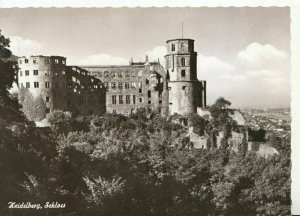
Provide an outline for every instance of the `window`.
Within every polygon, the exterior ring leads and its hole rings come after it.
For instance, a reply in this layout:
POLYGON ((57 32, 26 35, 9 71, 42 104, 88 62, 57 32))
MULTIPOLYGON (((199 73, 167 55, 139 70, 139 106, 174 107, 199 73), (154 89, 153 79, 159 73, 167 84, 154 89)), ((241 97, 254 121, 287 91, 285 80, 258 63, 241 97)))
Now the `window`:
POLYGON ((25 76, 29 76, 29 70, 25 70, 25 76))
POLYGON ((143 102, 143 98, 139 98, 139 102, 142 103, 143 102))
POLYGON ((107 90, 109 87, 109 83, 107 82, 105 82, 104 85, 107 90))
POLYGON ((136 88, 136 83, 135 82, 131 82, 131 88, 136 88))
POLYGON ((49 82, 45 82, 45 88, 50 88, 50 83, 49 82))
POLYGON ((116 96, 117 95, 112 95, 112 104, 116 104, 117 101, 116 96))
POLYGON ((50 113, 50 109, 48 108, 46 108, 46 113, 50 113))
POLYGON ((20 85, 23 89, 24 87, 23 83, 20 83, 20 85))
POLYGON ((33 63, 35 64, 38 63, 37 59, 33 59, 33 63))
POLYGON ((46 97, 46 102, 49 102, 50 101, 50 97, 46 97))
POLYGON ((50 63, 50 60, 49 59, 45 59, 44 62, 46 63, 50 63))
POLYGON ((129 71, 126 71, 125 73, 125 77, 129 77, 130 75, 129 76, 129 71))
POLYGON ((181 77, 185 77, 186 75, 185 70, 181 70, 181 77))
POLYGON ((26 62, 24 63, 28 63, 28 59, 23 60, 26 62))
POLYGON ((139 93, 142 93, 142 89, 139 89, 139 93))
POLYGON ((172 44, 171 47, 171 51, 175 51, 175 44, 172 44))
POLYGON ((119 95, 119 104, 123 104, 123 95, 119 95))
POLYGON ((50 71, 49 70, 45 72, 45 76, 49 76, 50 75, 50 71))
POLYGON ((184 66, 185 66, 185 58, 183 58, 185 57, 181 58, 181 65, 184 66))
POLYGON ((66 64, 66 61, 64 60, 62 60, 62 64, 66 64))
POLYGON ((148 90, 148 97, 151 97, 151 90, 148 90))
POLYGON ((151 101, 148 101, 148 104, 151 104, 151 101))
POLYGON ((117 114, 116 110, 113 110, 113 114, 117 114))
POLYGON ((22 60, 19 60, 19 64, 22 64, 22 60))
POLYGON ((122 72, 120 72, 122 71, 118 72, 118 76, 121 77, 122 77, 122 72))
POLYGON ((126 95, 126 104, 130 104, 130 95, 126 95))
POLYGON ((136 104, 136 95, 133 95, 133 104, 136 104))
POLYGON ((125 82, 125 89, 129 89, 129 83, 127 82, 125 82))
POLYGON ((161 99, 162 95, 162 91, 159 91, 158 95, 161 99))
POLYGON ((114 89, 116 88, 116 82, 111 82, 111 88, 114 89))
POLYGON ((111 72, 111 76, 114 77, 116 77, 116 73, 115 72, 111 72))
POLYGON ((146 80, 146 84, 149 84, 149 80, 147 78, 146 80))
POLYGON ((34 88, 39 88, 39 82, 34 82, 34 88))
POLYGON ((59 62, 58 58, 57 60, 56 58, 54 62, 56 63, 54 64, 56 64, 60 63, 59 62))
POLYGON ((109 72, 107 71, 104 72, 104 77, 108 77, 109 76, 109 72))
POLYGON ((30 88, 30 82, 26 82, 26 88, 30 88))
POLYGON ((142 88, 142 82, 140 80, 138 83, 138 88, 142 88))
POLYGON ((63 75, 67 74, 66 73, 63 69, 62 74, 63 75))
POLYGON ((22 76, 22 71, 20 71, 20 76, 22 76))
POLYGON ((55 72, 55 76, 58 76, 60 74, 57 72, 55 72))
POLYGON ((38 75, 38 70, 33 70, 34 75, 38 75))
POLYGON ((123 83, 122 82, 118 82, 118 88, 121 89, 123 88, 123 83))
POLYGON ((186 88, 186 86, 182 86, 182 89, 185 90, 186 88))
POLYGON ((159 100, 159 104, 162 104, 162 100, 159 100))

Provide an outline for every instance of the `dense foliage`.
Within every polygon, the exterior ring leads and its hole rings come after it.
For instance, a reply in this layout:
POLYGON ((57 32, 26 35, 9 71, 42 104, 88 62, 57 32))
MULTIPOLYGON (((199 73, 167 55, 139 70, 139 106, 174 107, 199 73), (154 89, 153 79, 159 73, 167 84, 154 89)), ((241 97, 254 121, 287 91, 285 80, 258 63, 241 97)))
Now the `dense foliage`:
MULTIPOLYGON (((280 148, 280 155, 275 155, 267 159, 259 157, 254 153, 237 154, 225 148, 207 150, 190 148, 186 128, 174 121, 172 117, 166 118, 144 110, 128 117, 120 115, 88 116, 73 117, 67 112, 57 111, 47 115, 51 128, 35 128, 32 123, 25 119, 18 104, 10 98, 7 91, 3 90, 0 96, 0 138, 0 215, 105 215, 139 216, 144 215, 189 216, 198 215, 290 215, 290 151, 288 141, 280 138, 272 138, 280 148), (66 203, 66 209, 8 209, 9 201, 39 203, 53 202, 66 203)), ((198 134, 213 133, 216 127, 223 127, 229 131, 234 128, 234 123, 227 119, 227 114, 221 111, 221 107, 210 122, 194 116, 188 118, 198 134), (226 126, 222 125, 225 120, 226 126)), ((6 89, 8 81, 1 84, 1 88, 6 89)))
POLYGON ((44 100, 40 95, 36 97, 33 96, 31 92, 26 89, 22 87, 21 87, 18 95, 19 101, 22 106, 22 110, 23 112, 29 120, 34 121, 38 121, 43 120, 46 116, 47 109, 46 104, 44 100))

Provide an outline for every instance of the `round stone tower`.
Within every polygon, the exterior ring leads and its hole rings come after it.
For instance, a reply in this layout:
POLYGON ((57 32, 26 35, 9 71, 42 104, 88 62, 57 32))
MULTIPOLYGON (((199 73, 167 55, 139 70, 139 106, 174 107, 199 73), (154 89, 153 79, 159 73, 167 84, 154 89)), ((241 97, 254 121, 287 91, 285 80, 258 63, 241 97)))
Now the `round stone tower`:
POLYGON ((32 56, 28 57, 22 57, 18 58, 18 83, 19 89, 22 88, 28 89, 31 94, 35 97, 42 96, 47 106, 48 112, 52 111, 55 109, 62 109, 62 110, 66 108, 66 80, 67 82, 66 73, 66 58, 59 56, 32 56))
POLYGON ((197 52, 194 51, 194 40, 190 39, 173 39, 167 41, 167 55, 165 56, 166 62, 166 66, 168 82, 169 100, 169 114, 177 113, 181 115, 185 115, 198 112, 196 107, 200 105, 201 83, 197 79, 197 52))

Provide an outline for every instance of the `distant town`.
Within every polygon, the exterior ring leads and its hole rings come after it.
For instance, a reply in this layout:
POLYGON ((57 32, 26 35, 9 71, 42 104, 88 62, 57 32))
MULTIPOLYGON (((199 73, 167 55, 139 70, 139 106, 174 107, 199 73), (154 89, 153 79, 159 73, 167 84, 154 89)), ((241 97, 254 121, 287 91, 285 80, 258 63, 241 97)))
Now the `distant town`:
POLYGON ((250 109, 241 109, 241 110, 245 117, 246 121, 246 126, 247 126, 254 129, 263 129, 267 131, 267 132, 271 132, 271 131, 277 135, 278 136, 284 138, 289 137, 291 134, 291 112, 290 108, 260 108, 252 109, 248 108, 250 109))

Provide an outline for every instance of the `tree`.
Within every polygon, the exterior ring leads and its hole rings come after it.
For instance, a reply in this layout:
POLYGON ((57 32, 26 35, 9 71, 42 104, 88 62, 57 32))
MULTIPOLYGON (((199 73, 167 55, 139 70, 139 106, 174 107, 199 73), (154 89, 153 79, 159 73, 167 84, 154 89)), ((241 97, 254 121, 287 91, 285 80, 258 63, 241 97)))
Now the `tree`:
POLYGON ((7 89, 11 87, 14 79, 15 71, 14 69, 15 63, 10 61, 9 59, 11 56, 12 52, 8 49, 9 47, 10 40, 3 35, 1 33, 1 29, 0 32, 0 90, 3 94, 5 92, 7 95, 7 89))
POLYGON ((38 121, 39 121, 45 118, 46 116, 47 109, 46 104, 41 95, 39 95, 39 96, 35 98, 34 102, 35 108, 35 120, 38 121))
POLYGON ((227 100, 223 97, 219 97, 212 106, 213 107, 220 109, 224 109, 229 107, 231 104, 231 102, 227 100))
POLYGON ((54 110, 54 111, 46 115, 46 117, 48 121, 53 132, 57 134, 62 133, 66 133, 70 131, 71 130, 71 126, 72 116, 70 112, 64 112, 60 110, 54 110))
POLYGON ((26 96, 22 105, 22 110, 28 119, 32 121, 35 121, 36 113, 35 100, 34 96, 29 92, 26 95, 26 96))

